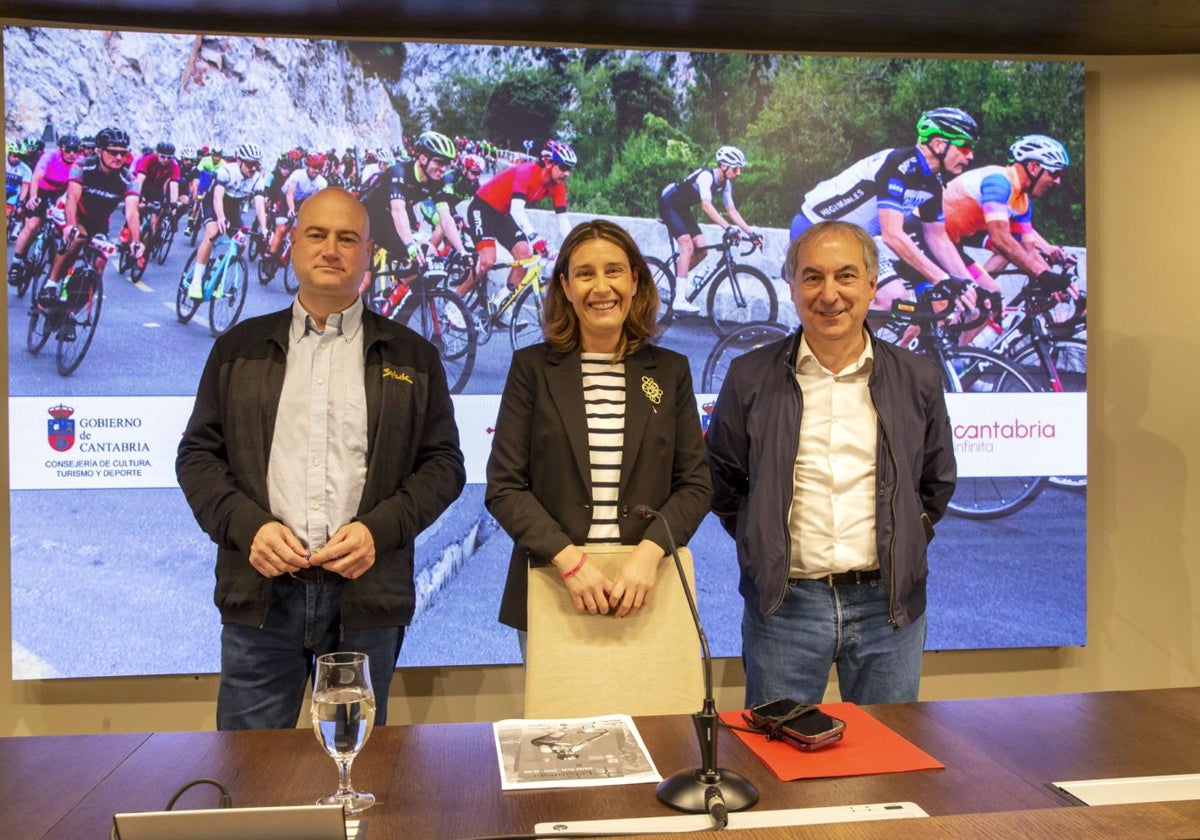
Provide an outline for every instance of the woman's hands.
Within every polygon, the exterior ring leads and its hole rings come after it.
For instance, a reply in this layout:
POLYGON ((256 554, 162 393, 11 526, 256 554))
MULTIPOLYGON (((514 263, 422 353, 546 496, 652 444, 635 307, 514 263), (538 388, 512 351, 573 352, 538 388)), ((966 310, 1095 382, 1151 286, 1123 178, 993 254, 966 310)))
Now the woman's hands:
POLYGON ((594 614, 607 614, 611 611, 619 619, 639 610, 648 603, 657 578, 658 566, 664 555, 661 548, 649 540, 643 540, 624 560, 615 580, 610 580, 597 565, 588 560, 580 547, 572 545, 566 548, 553 558, 553 564, 561 575, 577 610, 594 614))

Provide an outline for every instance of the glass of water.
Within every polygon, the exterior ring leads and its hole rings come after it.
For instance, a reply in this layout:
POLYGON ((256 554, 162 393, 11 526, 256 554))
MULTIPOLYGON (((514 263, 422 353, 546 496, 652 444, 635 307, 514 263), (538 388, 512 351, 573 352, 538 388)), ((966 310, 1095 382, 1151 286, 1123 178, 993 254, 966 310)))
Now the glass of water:
POLYGON ((317 800, 317 804, 341 804, 346 814, 356 814, 376 804, 373 794, 359 792, 353 789, 350 778, 351 765, 370 735, 374 722, 376 705, 369 672, 368 655, 356 652, 338 652, 318 656, 313 678, 312 721, 317 739, 338 765, 339 783, 337 792, 317 800))

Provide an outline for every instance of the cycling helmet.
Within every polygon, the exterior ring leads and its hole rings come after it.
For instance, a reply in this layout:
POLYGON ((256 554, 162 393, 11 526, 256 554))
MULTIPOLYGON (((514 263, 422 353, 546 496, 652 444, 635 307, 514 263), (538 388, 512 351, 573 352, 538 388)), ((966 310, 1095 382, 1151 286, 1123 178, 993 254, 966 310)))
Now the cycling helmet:
POLYGON ((96 147, 95 136, 84 136, 81 140, 82 149, 91 150, 96 147))
POLYGON ((365 163, 369 164, 378 162, 378 155, 373 149, 367 149, 364 153, 363 159, 365 163))
POLYGON ((120 128, 111 126, 101 129, 95 136, 95 143, 97 148, 102 149, 114 146, 121 146, 128 147, 130 144, 130 138, 127 132, 120 128))
POLYGON ((10 155, 22 155, 24 151, 23 145, 19 142, 10 140, 6 142, 6 152, 10 155))
POLYGON ((45 149, 45 144, 40 137, 31 137, 26 142, 26 147, 29 152, 40 154, 45 149))
POLYGON ((151 154, 155 151, 153 148, 147 145, 145 145, 140 148, 140 156, 146 156, 151 154))
POLYGON ((262 163, 261 162, 263 156, 262 151, 258 145, 251 143, 243 143, 236 148, 235 157, 242 161, 262 163))
POLYGON ((464 171, 470 174, 477 175, 481 174, 483 170, 483 161, 478 155, 468 154, 463 159, 462 163, 464 171))
POLYGON ((963 110, 951 107, 941 107, 924 112, 920 117, 916 126, 919 141, 923 143, 934 137, 940 137, 958 145, 965 143, 977 143, 980 138, 979 127, 975 120, 963 110))
POLYGON ((323 168, 327 159, 325 154, 321 153, 311 153, 305 159, 305 163, 307 167, 314 168, 323 168))
POLYGON ((1066 168, 1070 163, 1069 155, 1064 145, 1057 140, 1048 136, 1039 134, 1031 134, 1020 137, 1010 146, 1009 151, 1012 158, 1015 162, 1035 161, 1050 169, 1059 170, 1066 168))
POLYGON ((577 157, 571 146, 562 141, 552 139, 547 141, 541 155, 543 160, 559 165, 562 169, 573 169, 577 164, 577 157))
POLYGON ((385 167, 392 166, 395 162, 395 156, 391 150, 385 147, 381 147, 378 151, 378 156, 380 164, 385 167))
POLYGON ((196 150, 190 147, 183 147, 180 151, 180 158, 183 160, 193 160, 197 158, 197 154, 196 150))
POLYGON ((156 146, 155 150, 157 154, 172 156, 175 154, 176 148, 173 143, 166 141, 161 141, 156 146))
POLYGON ((80 139, 77 135, 71 134, 64 134, 58 138, 58 145, 61 150, 71 152, 79 151, 82 146, 80 139))
POLYGON ((458 153, 454 143, 449 137, 434 131, 425 131, 419 135, 415 142, 414 147, 417 152, 444 158, 453 161, 458 153))
POLYGON ((296 162, 299 162, 304 156, 302 152, 299 148, 294 148, 287 151, 284 157, 289 160, 296 162))
POLYGON ((735 146, 725 145, 718 149, 715 156, 718 163, 733 167, 743 167, 747 165, 747 159, 741 149, 735 146))

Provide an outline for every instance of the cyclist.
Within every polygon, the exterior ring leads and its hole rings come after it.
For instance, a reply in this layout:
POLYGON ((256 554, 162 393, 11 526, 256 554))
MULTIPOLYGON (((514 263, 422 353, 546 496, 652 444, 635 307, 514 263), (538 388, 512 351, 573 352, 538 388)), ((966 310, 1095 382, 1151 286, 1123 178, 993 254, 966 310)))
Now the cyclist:
POLYGON ((660 193, 659 212, 671 238, 677 242, 679 254, 676 266, 676 294, 671 306, 676 313, 695 314, 700 310, 694 303, 688 301, 685 295, 689 273, 706 257, 705 242, 692 209, 698 203, 708 218, 726 232, 740 228, 757 244, 761 244, 763 237, 748 225, 736 208, 733 197, 733 185, 747 164, 745 154, 738 147, 727 145, 718 148, 715 156, 716 166, 699 168, 680 181, 668 185, 660 193), (713 204, 714 192, 719 192, 729 220, 725 219, 713 204))
POLYGON ((372 236, 376 244, 395 257, 419 263, 422 257, 416 238, 419 205, 427 199, 432 201, 436 211, 437 224, 456 252, 465 250, 449 209, 453 198, 446 190, 444 177, 457 152, 453 142, 449 137, 434 131, 425 131, 418 136, 414 144, 414 158, 402 160, 384 170, 362 188, 359 198, 368 211, 372 236))
POLYGON ((60 282, 73 262, 81 246, 95 235, 108 233, 110 216, 119 204, 124 203, 125 222, 130 232, 132 252, 135 259, 141 257, 143 249, 140 239, 139 194, 135 178, 128 170, 130 137, 122 128, 106 127, 95 134, 97 157, 94 163, 72 166, 66 191, 66 223, 63 233, 64 247, 54 260, 49 278, 39 294, 39 301, 43 306, 59 300, 60 282))
MULTIPOLYGON (((546 144, 538 160, 517 164, 494 176, 478 190, 468 207, 468 224, 479 255, 477 277, 485 277, 496 261, 496 245, 497 241, 510 252, 514 260, 528 259, 535 252, 543 256, 548 253, 547 243, 535 230, 526 211, 527 206, 549 197, 555 210, 561 237, 565 239, 571 228, 567 212, 567 181, 578 160, 574 151, 566 142, 550 139, 546 144)), ((525 268, 514 265, 507 281, 508 290, 514 289, 524 274, 525 268)), ((470 276, 455 291, 461 296, 465 295, 474 283, 474 277, 470 276)))
POLYGON ((32 176, 32 170, 21 158, 22 145, 14 141, 7 141, 6 146, 7 159, 6 164, 6 216, 10 222, 16 210, 26 202, 29 193, 32 176))
POLYGON ((19 286, 26 269, 24 261, 29 247, 48 214, 66 192, 73 168, 78 163, 82 146, 80 138, 72 134, 65 134, 59 138, 57 150, 45 151, 38 160, 33 170, 25 205, 27 212, 25 222, 17 238, 9 267, 8 278, 10 285, 19 286))
POLYGON ((1043 196, 1053 187, 1061 183, 1063 172, 1070 164, 1068 151, 1060 141, 1045 135, 1032 134, 1019 137, 1009 148, 1011 164, 1005 166, 993 165, 967 171, 947 184, 944 195, 945 227, 950 239, 957 244, 980 233, 986 233, 985 246, 993 253, 982 266, 972 261, 967 265, 976 281, 994 283, 991 276, 1011 262, 1029 275, 1051 285, 1061 285, 1060 276, 1051 272, 1049 264, 1063 261, 1062 249, 1049 243, 1033 226, 1033 199, 1043 196))
POLYGON ((380 162, 380 155, 375 149, 368 149, 364 152, 363 165, 360 174, 361 183, 365 184, 384 167, 380 162))
MULTIPOLYGON (((943 207, 943 177, 961 175, 973 158, 973 146, 981 138, 977 122, 962 109, 942 106, 922 113, 916 125, 917 142, 914 146, 884 149, 857 162, 839 174, 817 185, 805 195, 803 205, 791 224, 791 239, 821 220, 838 220, 854 223, 881 239, 885 248, 924 277, 929 285, 920 284, 922 290, 949 279, 958 287, 965 285, 970 274, 945 230, 943 207), (918 219, 924 243, 924 251, 905 231, 905 218, 911 213, 918 219)), ((882 271, 873 308, 890 311, 892 301, 905 295, 904 283, 889 282, 882 271)), ((970 291, 962 300, 966 306, 974 306, 974 296, 970 291)))
POLYGON ((302 202, 328 185, 327 179, 321 174, 326 162, 326 156, 322 153, 311 153, 304 158, 304 166, 297 169, 289 175, 283 185, 283 215, 277 216, 275 229, 264 258, 271 267, 267 269, 269 276, 274 274, 274 258, 278 254, 284 235, 296 218, 302 202))
POLYGON ((201 213, 201 222, 204 226, 204 235, 198 247, 188 294, 193 299, 203 299, 203 278, 216 236, 226 233, 231 225, 240 226, 246 204, 252 203, 259 229, 266 237, 267 227, 263 176, 261 170, 262 151, 255 143, 244 143, 237 147, 233 161, 225 163, 217 172, 209 194, 204 200, 201 213))
MULTIPOLYGON (((132 169, 137 181, 142 201, 159 204, 166 202, 176 204, 180 202, 180 185, 182 177, 182 171, 174 156, 176 150, 174 144, 167 141, 157 143, 154 151, 139 158, 132 169)), ((157 233, 162 209, 151 214, 152 229, 157 233)))
POLYGON ((287 210, 288 206, 285 197, 285 186, 289 178, 297 171, 303 171, 304 153, 297 146, 280 154, 271 172, 265 179, 265 199, 268 217, 273 220, 273 229, 266 256, 271 257, 276 253, 289 222, 295 216, 287 210))

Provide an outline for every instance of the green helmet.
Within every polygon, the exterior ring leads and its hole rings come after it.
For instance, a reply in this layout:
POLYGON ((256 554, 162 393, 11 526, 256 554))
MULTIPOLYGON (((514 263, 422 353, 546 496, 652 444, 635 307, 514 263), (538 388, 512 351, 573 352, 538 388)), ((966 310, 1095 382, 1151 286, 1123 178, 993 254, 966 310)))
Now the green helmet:
POLYGON ((977 123, 970 115, 960 109, 951 107, 942 107, 923 112, 916 125, 919 142, 923 143, 934 137, 941 137, 956 145, 977 143, 980 138, 980 131, 977 123))
POLYGON ((440 157, 453 161, 457 155, 457 150, 453 141, 445 135, 434 131, 425 131, 419 135, 414 144, 415 151, 435 157, 440 157))
POLYGON ((8 140, 6 143, 6 152, 10 155, 19 155, 23 154, 24 150, 23 144, 18 141, 8 140))

